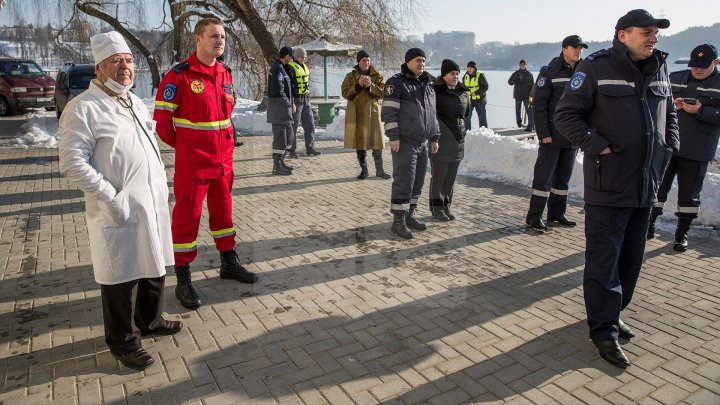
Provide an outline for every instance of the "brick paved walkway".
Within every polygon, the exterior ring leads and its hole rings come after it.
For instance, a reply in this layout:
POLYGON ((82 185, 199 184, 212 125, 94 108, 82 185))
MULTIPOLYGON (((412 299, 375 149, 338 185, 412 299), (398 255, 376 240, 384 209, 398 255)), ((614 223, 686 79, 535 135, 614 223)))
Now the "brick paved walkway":
MULTIPOLYGON (((483 180, 460 178, 456 191, 455 222, 434 224, 410 242, 390 236, 389 181, 373 178, 358 182, 355 154, 334 141, 318 142, 323 156, 295 161, 295 176, 270 178, 269 137, 246 137, 236 152, 234 202, 240 257, 263 278, 255 287, 218 279, 219 259, 203 217, 199 258, 192 266, 194 279, 207 303, 195 312, 183 309, 174 298, 175 275, 169 272, 165 297, 167 318, 182 319, 187 328, 175 336, 142 339, 157 362, 143 373, 121 367, 105 347, 98 286, 93 281, 81 194, 59 175, 56 150, 0 148, 0 404, 78 403, 137 404, 206 403, 358 404, 507 402, 512 403, 644 403, 720 404, 720 242, 714 232, 692 233, 690 251, 676 255, 671 248, 670 223, 650 245, 634 303, 623 316, 639 335, 624 347, 633 365, 624 372, 601 361, 587 337, 581 286, 584 242, 582 226, 572 230, 555 228, 541 237, 527 231, 522 225, 530 190, 483 180)), ((173 170, 173 153, 164 149, 169 181, 173 170)), ((580 203, 574 202, 568 214, 582 220, 580 203)), ((421 215, 429 219, 425 192, 421 215)))

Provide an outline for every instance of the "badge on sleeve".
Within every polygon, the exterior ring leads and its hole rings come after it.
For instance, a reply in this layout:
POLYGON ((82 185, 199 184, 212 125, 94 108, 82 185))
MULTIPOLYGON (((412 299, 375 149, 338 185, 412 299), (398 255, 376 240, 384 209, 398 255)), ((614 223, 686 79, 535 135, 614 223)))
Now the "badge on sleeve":
POLYGON ((540 87, 544 87, 546 83, 546 78, 543 76, 542 76, 538 78, 537 82, 537 86, 540 87))
POLYGON ((190 84, 191 91, 192 91, 197 94, 201 94, 204 90, 205 88, 204 83, 200 80, 193 80, 190 84))
POLYGON ((166 101, 170 101, 175 98, 176 90, 176 86, 172 84, 166 84, 163 90, 163 99, 166 101))
POLYGON ((388 95, 392 95, 392 94, 394 90, 393 85, 390 85, 385 87, 386 93, 388 95))
POLYGON ((586 74, 583 72, 575 72, 571 78, 570 83, 570 89, 573 91, 577 91, 583 84, 586 77, 586 74))

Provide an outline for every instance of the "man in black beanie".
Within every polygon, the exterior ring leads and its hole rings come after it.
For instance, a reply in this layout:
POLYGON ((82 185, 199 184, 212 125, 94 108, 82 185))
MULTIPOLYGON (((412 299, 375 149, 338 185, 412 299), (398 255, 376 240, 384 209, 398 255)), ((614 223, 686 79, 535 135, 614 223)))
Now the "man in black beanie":
POLYGON ((410 48, 405 55, 405 62, 401 67, 401 72, 390 78, 386 84, 381 113, 381 118, 384 123, 385 133, 389 137, 393 167, 393 181, 391 195, 391 212, 394 216, 391 232, 404 239, 410 239, 414 236, 410 229, 421 231, 426 230, 426 225, 415 218, 417 203, 422 191, 428 160, 428 139, 430 143, 430 153, 436 153, 438 149, 439 129, 436 113, 436 101, 433 85, 434 77, 424 70, 426 60, 424 51, 419 48, 410 48))

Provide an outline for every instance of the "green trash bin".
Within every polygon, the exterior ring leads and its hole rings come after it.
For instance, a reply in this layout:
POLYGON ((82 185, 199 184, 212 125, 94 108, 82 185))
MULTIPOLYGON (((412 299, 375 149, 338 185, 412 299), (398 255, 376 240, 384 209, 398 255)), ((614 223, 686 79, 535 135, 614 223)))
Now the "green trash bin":
POLYGON ((335 103, 329 102, 322 103, 318 103, 318 120, 319 124, 327 125, 332 123, 334 119, 335 115, 335 103))

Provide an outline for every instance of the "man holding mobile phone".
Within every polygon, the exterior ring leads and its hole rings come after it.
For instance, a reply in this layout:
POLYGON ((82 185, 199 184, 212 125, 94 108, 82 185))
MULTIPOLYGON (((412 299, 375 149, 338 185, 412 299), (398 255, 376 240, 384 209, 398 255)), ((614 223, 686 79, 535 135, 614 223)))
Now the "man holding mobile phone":
POLYGON ((678 181, 678 205, 676 214, 678 220, 673 247, 674 251, 683 252, 688 248, 687 234, 693 219, 697 218, 700 204, 700 195, 709 162, 714 159, 720 136, 720 76, 716 67, 720 62, 716 48, 708 44, 698 45, 692 52, 687 70, 675 72, 670 75, 675 107, 677 111, 680 139, 680 148, 678 153, 672 157, 658 191, 658 202, 652 209, 647 238, 651 240, 654 236, 656 218, 661 215, 675 175, 678 181))

